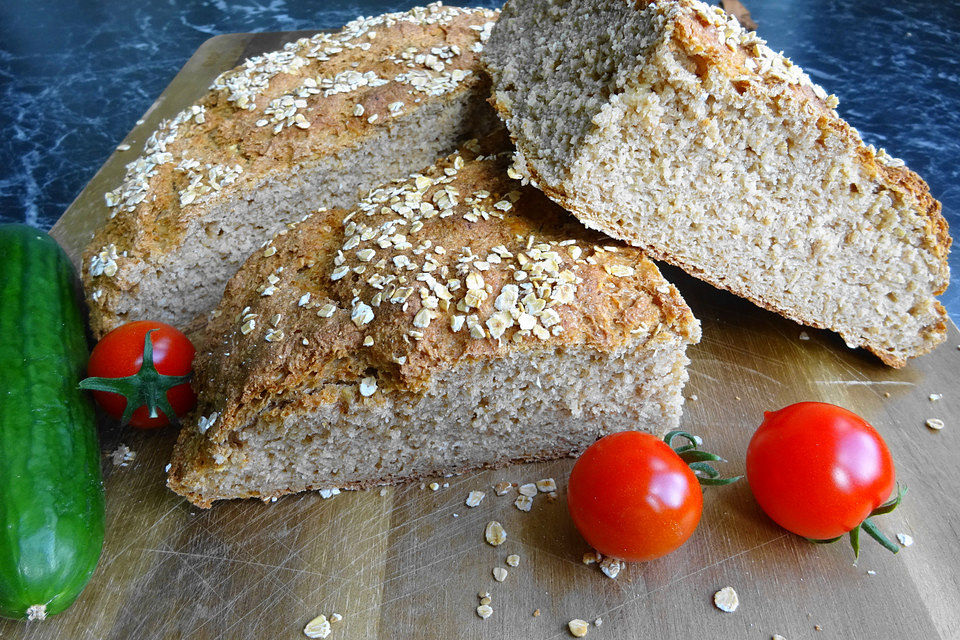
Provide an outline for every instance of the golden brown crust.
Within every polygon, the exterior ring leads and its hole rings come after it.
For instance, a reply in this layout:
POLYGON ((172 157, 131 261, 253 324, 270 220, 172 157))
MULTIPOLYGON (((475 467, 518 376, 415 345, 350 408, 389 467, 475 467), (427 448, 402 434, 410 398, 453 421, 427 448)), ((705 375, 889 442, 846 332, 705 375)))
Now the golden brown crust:
POLYGON ((199 220, 209 207, 241 193, 249 193, 268 180, 357 144, 389 126, 390 119, 410 113, 429 101, 449 101, 488 82, 485 75, 477 72, 479 44, 489 31, 497 12, 484 9, 470 10, 436 5, 352 22, 337 33, 324 33, 292 43, 283 50, 259 56, 221 75, 204 98, 160 126, 148 142, 143 155, 129 166, 124 183, 105 197, 112 217, 96 234, 82 256, 83 281, 91 311, 91 324, 95 335, 101 335, 121 321, 115 314, 122 295, 135 295, 144 273, 159 272, 173 259, 193 221, 199 220))
MULTIPOLYGON (((639 3, 638 9, 653 4, 660 4, 672 17, 669 29, 671 46, 689 61, 699 75, 704 75, 707 69, 720 70, 731 79, 741 92, 751 94, 758 100, 784 104, 792 101, 811 116, 816 116, 816 126, 822 131, 834 134, 855 150, 859 162, 867 175, 875 179, 879 188, 888 190, 897 198, 915 202, 914 208, 924 220, 924 248, 934 255, 939 265, 936 275, 935 296, 943 293, 949 283, 948 253, 952 242, 940 203, 930 195, 929 187, 921 177, 885 152, 864 144, 858 132, 836 113, 836 96, 829 96, 788 60, 774 53, 752 33, 736 35, 725 31, 721 24, 730 19, 718 8, 708 8, 702 3, 689 0, 653 0, 639 3)), ((671 252, 631 238, 630 243, 642 249, 650 256, 677 266, 696 277, 751 301, 761 307, 812 327, 832 330, 812 316, 784 309, 686 261, 671 252)), ((556 202, 573 213, 590 228, 608 232, 602 216, 568 191, 563 181, 556 182, 542 175, 525 155, 517 154, 520 172, 556 202)), ((866 342, 863 346, 887 365, 898 368, 905 366, 907 359, 892 353, 879 344, 866 342)), ((941 320, 924 328, 925 334, 946 335, 947 313, 937 300, 932 304, 941 320)), ((509 105, 499 100, 495 90, 489 101, 504 122, 514 117, 509 105)), ((932 350, 940 341, 924 341, 924 346, 913 351, 910 357, 922 355, 932 350)), ((512 141, 522 147, 518 137, 510 131, 512 141)))
POLYGON ((193 426, 183 429, 174 456, 170 487, 188 492, 184 474, 200 475, 214 463, 215 450, 275 399, 310 388, 298 401, 318 406, 338 402, 375 404, 386 394, 421 394, 436 373, 469 361, 503 357, 513 352, 587 346, 604 353, 669 332, 692 344, 699 340, 699 325, 684 301, 641 251, 587 230, 542 193, 506 176, 511 153, 503 132, 455 153, 422 173, 375 190, 352 211, 334 210, 316 213, 256 252, 229 282, 223 299, 213 315, 195 365, 199 404, 194 425, 216 413, 213 425, 202 434, 193 426))

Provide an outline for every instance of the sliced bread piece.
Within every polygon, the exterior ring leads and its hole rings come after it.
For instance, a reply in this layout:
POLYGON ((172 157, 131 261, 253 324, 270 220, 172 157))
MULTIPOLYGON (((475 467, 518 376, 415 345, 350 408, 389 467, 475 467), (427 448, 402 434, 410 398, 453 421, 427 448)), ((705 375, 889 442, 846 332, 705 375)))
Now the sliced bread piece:
POLYGON ((220 499, 255 497, 265 500, 308 489, 359 488, 428 476, 576 454, 605 433, 629 429, 660 433, 678 426, 686 373, 686 346, 699 340, 700 325, 678 293, 640 251, 590 231, 540 193, 506 176, 511 153, 504 134, 481 150, 475 143, 419 174, 372 191, 353 211, 331 210, 312 215, 256 252, 232 279, 207 328, 208 341, 195 361, 199 403, 195 420, 180 433, 167 485, 203 508, 220 499))
POLYGON ((945 339, 947 315, 936 298, 949 284, 947 225, 923 180, 894 158, 870 146, 836 113, 837 99, 812 82, 804 72, 720 10, 695 0, 624 1, 620 0, 508 0, 482 56, 494 80, 494 103, 518 147, 513 168, 588 225, 646 250, 653 257, 675 264, 693 275, 802 323, 839 332, 850 347, 865 347, 894 367, 930 350, 945 339))
POLYGON ((488 104, 489 77, 478 69, 478 53, 497 15, 494 11, 437 5, 353 21, 337 33, 322 33, 287 44, 282 50, 259 55, 218 76, 205 97, 159 127, 146 144, 142 156, 128 165, 124 182, 104 197, 112 218, 96 234, 83 256, 83 277, 94 333, 99 336, 125 321, 148 318, 181 326, 217 304, 226 282, 252 250, 290 222, 319 206, 350 206, 375 186, 427 165, 489 129, 497 120, 488 104))

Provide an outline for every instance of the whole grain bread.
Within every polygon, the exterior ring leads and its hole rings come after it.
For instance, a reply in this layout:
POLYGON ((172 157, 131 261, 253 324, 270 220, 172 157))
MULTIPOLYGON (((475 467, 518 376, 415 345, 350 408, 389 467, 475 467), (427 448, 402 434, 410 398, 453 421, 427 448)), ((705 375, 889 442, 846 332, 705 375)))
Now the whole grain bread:
POLYGON ((850 347, 865 347, 894 367, 930 350, 946 338, 947 314, 936 298, 949 284, 947 224, 923 180, 886 152, 864 144, 859 133, 836 114, 837 102, 799 68, 720 10, 695 0, 507 0, 482 57, 494 80, 494 104, 518 146, 513 169, 589 226, 645 249, 650 256, 675 264, 695 276, 799 322, 839 332, 850 347))
POLYGON ((605 433, 627 429, 663 432, 678 425, 686 373, 686 346, 699 340, 700 325, 678 293, 639 250, 588 230, 538 191, 507 176, 511 150, 505 133, 468 146, 424 171, 375 189, 353 209, 320 211, 279 234, 245 263, 232 279, 206 330, 206 339, 195 364, 199 404, 194 419, 182 431, 173 456, 167 485, 203 508, 220 499, 255 497, 266 500, 306 489, 355 488, 577 453, 605 433))
POLYGON ((350 206, 371 187, 429 164, 470 138, 489 130, 496 119, 486 102, 490 79, 478 69, 478 54, 496 18, 496 11, 431 5, 404 12, 357 19, 336 33, 322 33, 287 44, 283 49, 257 56, 218 76, 205 97, 160 126, 147 142, 142 155, 128 166, 123 183, 104 197, 112 218, 96 234, 83 255, 83 277, 93 331, 98 337, 125 321, 147 318, 181 326, 215 306, 228 279, 255 248, 304 212, 320 206, 350 206))

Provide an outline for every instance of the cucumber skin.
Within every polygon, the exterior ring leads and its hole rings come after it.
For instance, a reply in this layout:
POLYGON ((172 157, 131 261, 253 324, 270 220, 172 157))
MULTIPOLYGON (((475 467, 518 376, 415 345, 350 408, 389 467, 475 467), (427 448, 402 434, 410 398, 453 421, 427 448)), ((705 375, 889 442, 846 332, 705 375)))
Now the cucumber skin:
POLYGON ((0 225, 0 379, 0 514, 0 616, 22 620, 31 605, 45 605, 47 615, 57 614, 70 606, 87 584, 99 560, 104 538, 105 505, 95 419, 91 400, 76 386, 85 373, 88 348, 72 264, 57 243, 43 232, 22 224, 0 225))

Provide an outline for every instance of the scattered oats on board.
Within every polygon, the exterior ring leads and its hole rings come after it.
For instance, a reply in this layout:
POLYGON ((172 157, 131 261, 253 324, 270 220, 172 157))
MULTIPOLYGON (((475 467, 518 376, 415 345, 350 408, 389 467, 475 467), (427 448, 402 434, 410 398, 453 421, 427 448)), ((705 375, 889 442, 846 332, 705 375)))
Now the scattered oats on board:
POLYGON ((512 483, 508 482, 500 482, 495 485, 494 489, 497 496, 502 496, 509 492, 513 487, 512 483))
POLYGON ((304 635, 310 638, 325 638, 331 634, 331 626, 325 615, 320 614, 316 617, 307 623, 303 630, 304 635))
POLYGON ((531 510, 533 503, 533 498, 526 495, 521 495, 517 497, 515 503, 516 508, 522 511, 527 512, 531 510))
POLYGON ((933 393, 929 395, 929 400, 932 402, 938 401, 943 398, 942 394, 937 393, 933 393))
POLYGON ((904 547, 908 547, 914 545, 914 540, 912 536, 908 534, 904 533, 898 533, 896 537, 899 543, 904 547))
POLYGON ((539 608, 535 609, 532 615, 534 616, 532 617, 539 617, 541 612, 539 608))
POLYGON ((585 552, 582 557, 582 562, 587 565, 592 564, 599 562, 603 559, 602 555, 596 551, 592 551, 588 552, 585 552))
POLYGON ((772 640, 785 640, 787 639, 783 636, 779 634, 775 634, 772 636, 772 640))
POLYGON ((868 570, 866 573, 869 575, 873 576, 877 575, 877 572, 874 570, 868 570))
POLYGON ((556 491, 557 487, 555 480, 552 478, 548 478, 537 481, 535 484, 538 490, 543 493, 547 493, 556 491))
POLYGON ((600 567, 603 573, 612 579, 616 579, 624 564, 620 560, 610 557, 605 557, 600 563, 600 567))
POLYGON ((330 617, 330 621, 334 623, 341 621, 343 617, 341 614, 337 613, 333 613, 330 617))
POLYGON ((486 525, 485 532, 485 539, 491 546, 498 546, 506 541, 507 534, 502 525, 497 521, 491 521, 486 525))
POLYGON ((428 486, 431 491, 435 491, 439 490, 440 486, 440 484, 436 482, 431 482, 428 486))
POLYGON ((520 559, 519 555, 515 554, 507 555, 506 562, 510 567, 516 567, 520 564, 520 559))
POLYGON ((501 567, 495 567, 492 572, 494 579, 498 582, 502 582, 506 579, 508 575, 508 571, 501 567))
POLYGON ((131 450, 127 445, 120 444, 117 449, 109 454, 114 466, 127 467, 136 457, 136 452, 131 450))
POLYGON ((729 613, 735 612, 740 603, 738 595, 734 589, 728 586, 721 589, 714 594, 714 603, 716 607, 722 611, 729 613))
POLYGON ((942 419, 936 418, 931 418, 926 420, 926 426, 931 429, 936 430, 940 430, 944 428, 944 423, 942 419))
POLYGON ((570 633, 575 637, 583 637, 587 635, 588 629, 588 624, 586 621, 579 619, 574 619, 568 622, 568 626, 570 633))
POLYGON ((803 341, 807 341, 811 339, 810 338, 809 334, 805 331, 801 331, 799 335, 799 339, 803 341))
POLYGON ((538 491, 535 483, 527 483, 519 486, 519 493, 524 496, 532 497, 536 495, 538 491))
POLYGON ((467 498, 465 502, 466 506, 473 508, 474 507, 478 506, 485 496, 485 493, 481 491, 470 491, 467 498))
POLYGON ((489 618, 493 611, 489 604, 483 604, 478 606, 476 610, 477 615, 483 619, 489 618))

